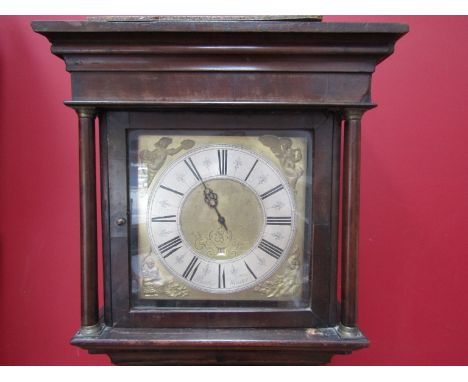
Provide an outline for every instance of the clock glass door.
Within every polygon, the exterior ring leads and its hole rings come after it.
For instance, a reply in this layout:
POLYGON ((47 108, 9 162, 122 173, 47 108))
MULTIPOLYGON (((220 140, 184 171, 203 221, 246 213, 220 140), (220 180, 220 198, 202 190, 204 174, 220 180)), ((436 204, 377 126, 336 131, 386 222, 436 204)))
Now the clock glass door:
POLYGON ((237 130, 233 131, 211 130, 177 131, 161 129, 134 129, 128 135, 128 161, 132 294, 134 307, 205 307, 209 306, 236 307, 290 307, 306 306, 309 297, 310 253, 308 249, 310 227, 307 217, 311 215, 310 191, 312 158, 312 134, 298 131, 237 130))

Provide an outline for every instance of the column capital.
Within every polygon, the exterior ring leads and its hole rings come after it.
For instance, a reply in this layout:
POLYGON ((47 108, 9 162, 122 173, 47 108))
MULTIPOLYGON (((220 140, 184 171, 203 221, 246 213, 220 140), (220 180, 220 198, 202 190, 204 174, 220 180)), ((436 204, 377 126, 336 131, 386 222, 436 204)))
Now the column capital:
POLYGON ((78 107, 80 108, 76 108, 75 110, 79 118, 94 118, 96 115, 96 109, 92 107, 78 107))
POLYGON ((346 120, 360 120, 366 110, 361 108, 347 108, 343 110, 343 115, 346 120))

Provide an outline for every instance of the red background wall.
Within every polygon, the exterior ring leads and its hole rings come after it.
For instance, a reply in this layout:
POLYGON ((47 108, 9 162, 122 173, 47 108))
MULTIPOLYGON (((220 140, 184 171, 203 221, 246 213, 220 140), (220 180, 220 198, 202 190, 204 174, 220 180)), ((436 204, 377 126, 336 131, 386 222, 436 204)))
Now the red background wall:
MULTIPOLYGON (((395 55, 380 65, 374 77, 373 98, 380 106, 365 115, 362 136, 362 201, 360 251, 360 326, 371 341, 371 347, 348 356, 336 356, 332 365, 393 365, 468 364, 468 246, 468 127, 465 119, 468 94, 468 17, 326 17, 324 21, 364 21, 409 23, 411 31, 397 45, 395 55)), ((42 17, 0 17, 0 209, 0 365, 110 365, 106 356, 91 356, 67 343, 79 325, 79 230, 77 130, 75 112, 63 106, 62 101, 70 98, 69 78, 62 61, 50 54, 48 40, 31 32, 30 21, 42 17)))

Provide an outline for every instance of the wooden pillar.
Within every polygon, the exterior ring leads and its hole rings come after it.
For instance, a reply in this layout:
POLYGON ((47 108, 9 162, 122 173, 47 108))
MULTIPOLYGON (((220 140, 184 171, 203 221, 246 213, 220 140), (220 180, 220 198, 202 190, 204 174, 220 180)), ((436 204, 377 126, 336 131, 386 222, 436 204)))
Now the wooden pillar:
POLYGON ((98 292, 97 271, 97 251, 96 184, 95 143, 95 134, 94 123, 96 114, 94 108, 79 108, 77 112, 79 120, 79 163, 80 185, 80 232, 81 254, 81 326, 80 333, 83 335, 91 335, 99 332, 98 292))
POLYGON ((357 275, 359 235, 360 181, 360 141, 361 119, 364 111, 360 109, 347 109, 345 113, 343 168, 342 209, 342 264, 341 293, 341 319, 340 332, 345 335, 350 336, 356 336, 360 333, 357 327, 357 275))

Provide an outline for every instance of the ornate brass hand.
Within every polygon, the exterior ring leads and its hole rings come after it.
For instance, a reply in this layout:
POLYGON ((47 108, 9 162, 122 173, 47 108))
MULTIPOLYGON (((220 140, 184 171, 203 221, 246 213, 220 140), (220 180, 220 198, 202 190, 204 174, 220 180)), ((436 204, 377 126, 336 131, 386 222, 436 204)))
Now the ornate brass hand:
POLYGON ((206 203, 207 203, 209 207, 214 209, 218 217, 218 222, 224 227, 227 232, 227 227, 225 219, 219 212, 217 208, 218 201, 218 197, 216 193, 214 193, 212 189, 208 188, 203 182, 204 188, 204 199, 206 203))

